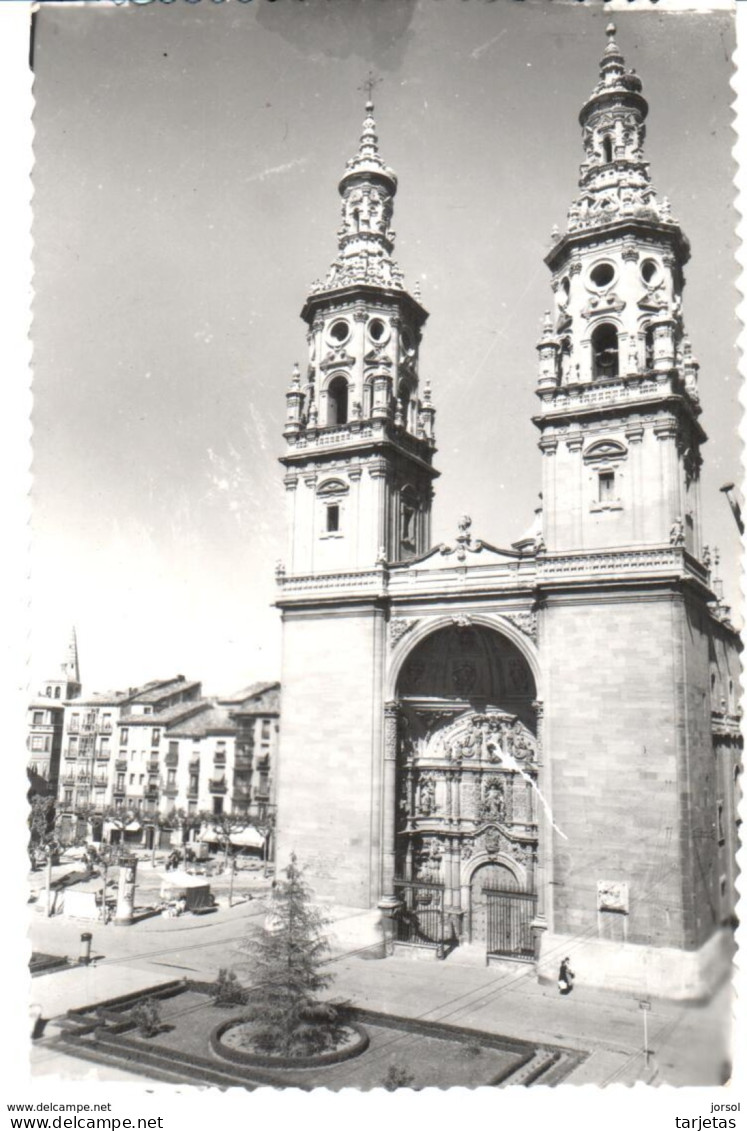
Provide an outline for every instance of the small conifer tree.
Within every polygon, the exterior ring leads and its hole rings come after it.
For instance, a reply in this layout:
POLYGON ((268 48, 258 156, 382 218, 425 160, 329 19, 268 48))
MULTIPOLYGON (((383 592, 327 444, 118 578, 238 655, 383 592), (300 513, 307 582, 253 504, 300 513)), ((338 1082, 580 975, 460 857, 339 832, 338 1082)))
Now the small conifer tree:
POLYGON ((248 1042, 258 1051, 287 1057, 311 1055, 336 1047, 344 1033, 339 1009, 330 1003, 318 1001, 318 994, 332 983, 332 975, 322 969, 329 947, 324 931, 327 921, 311 902, 311 893, 293 854, 283 880, 277 882, 264 929, 247 944, 245 951, 251 959, 252 985, 244 1015, 252 1023, 248 1042))

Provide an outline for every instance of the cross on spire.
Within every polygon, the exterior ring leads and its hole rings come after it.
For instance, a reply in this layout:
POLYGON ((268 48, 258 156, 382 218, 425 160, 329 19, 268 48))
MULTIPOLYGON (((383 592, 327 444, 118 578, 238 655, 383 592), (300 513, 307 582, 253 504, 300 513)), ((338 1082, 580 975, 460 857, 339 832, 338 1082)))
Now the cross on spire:
POLYGON ((372 96, 374 88, 383 81, 381 77, 375 77, 373 71, 370 71, 367 77, 358 89, 358 90, 367 92, 367 101, 370 105, 372 101, 372 96))

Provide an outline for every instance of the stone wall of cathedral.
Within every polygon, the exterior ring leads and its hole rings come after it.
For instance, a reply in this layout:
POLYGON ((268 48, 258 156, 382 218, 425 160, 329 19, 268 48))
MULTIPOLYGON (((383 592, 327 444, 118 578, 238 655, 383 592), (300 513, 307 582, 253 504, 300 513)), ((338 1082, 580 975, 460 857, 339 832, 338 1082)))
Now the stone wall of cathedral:
POLYGON ((685 833, 681 829, 682 795, 689 751, 688 729, 693 723, 680 708, 687 664, 674 642, 681 637, 682 608, 668 595, 596 595, 588 601, 555 597, 545 613, 542 634, 548 791, 556 830, 552 834, 552 866, 549 878, 548 919, 552 933, 655 946, 692 947, 698 943, 692 920, 693 901, 683 891, 693 883, 692 867, 683 867, 685 833))
POLYGON ((382 705, 384 625, 381 612, 371 609, 337 610, 332 614, 322 609, 312 613, 295 612, 284 617, 283 717, 278 764, 278 816, 277 863, 280 870, 287 864, 291 851, 296 853, 317 898, 364 909, 377 904, 381 849, 379 825, 383 712, 382 705))

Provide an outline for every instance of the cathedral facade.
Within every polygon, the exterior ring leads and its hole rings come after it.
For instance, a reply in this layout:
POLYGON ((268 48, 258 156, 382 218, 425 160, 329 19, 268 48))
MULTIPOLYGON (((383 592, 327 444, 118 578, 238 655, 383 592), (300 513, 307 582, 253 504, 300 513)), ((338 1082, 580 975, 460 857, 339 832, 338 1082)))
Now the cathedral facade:
POLYGON ((701 533, 699 483, 703 443, 697 364, 685 330, 681 300, 689 246, 666 200, 655 194, 643 148, 647 110, 640 79, 627 69, 610 26, 597 84, 580 113, 584 154, 577 195, 546 259, 554 298, 538 344, 537 427, 542 458, 542 509, 528 534, 506 549, 478 539, 464 515, 450 544, 432 545, 430 531, 435 478, 435 411, 428 383, 419 378, 419 350, 427 317, 417 289, 410 293, 393 258, 392 214, 398 179, 381 157, 370 101, 359 146, 340 182, 342 217, 336 258, 325 279, 314 284, 301 314, 308 327, 309 365, 294 372, 288 393, 283 462, 288 504, 288 546, 278 577, 283 624, 283 705, 278 766, 278 861, 296 852, 318 897, 360 911, 361 938, 384 927, 394 944, 447 960, 457 948, 472 948, 494 962, 533 962, 540 976, 553 976, 566 954, 585 983, 679 998, 707 995, 728 967, 727 926, 733 914, 736 782, 740 770, 737 643, 701 533))

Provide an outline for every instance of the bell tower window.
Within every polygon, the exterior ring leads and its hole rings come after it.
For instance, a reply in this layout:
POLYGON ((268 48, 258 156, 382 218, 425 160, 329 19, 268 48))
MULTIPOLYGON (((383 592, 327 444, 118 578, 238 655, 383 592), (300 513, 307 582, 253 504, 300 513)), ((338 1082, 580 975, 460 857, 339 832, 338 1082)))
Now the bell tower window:
POLYGON ((341 425, 348 422, 348 383, 345 377, 339 376, 331 380, 327 393, 327 425, 341 425))
POLYGON ((400 502, 399 555, 402 561, 412 557, 418 552, 418 540, 417 531, 419 504, 417 495, 413 488, 409 486, 402 491, 400 502))
POLYGON ((647 326, 645 330, 645 369, 649 371, 654 369, 654 334, 652 326, 647 326))
POLYGON ((608 504, 614 501, 615 497, 615 475, 614 471, 601 471, 598 477, 598 502, 601 504, 608 504))
POLYGON ((317 496, 321 505, 319 529, 320 537, 325 538, 329 536, 342 536, 343 504, 349 490, 349 486, 339 479, 328 479, 318 487, 317 496))
POLYGON ((616 327, 608 323, 603 323, 594 330, 591 340, 592 350, 592 371, 594 379, 605 379, 616 378, 619 374, 619 352, 618 335, 616 327))
POLYGON ((613 152, 612 141, 609 136, 605 136, 602 142, 604 158, 605 163, 611 163, 613 159, 613 152))

